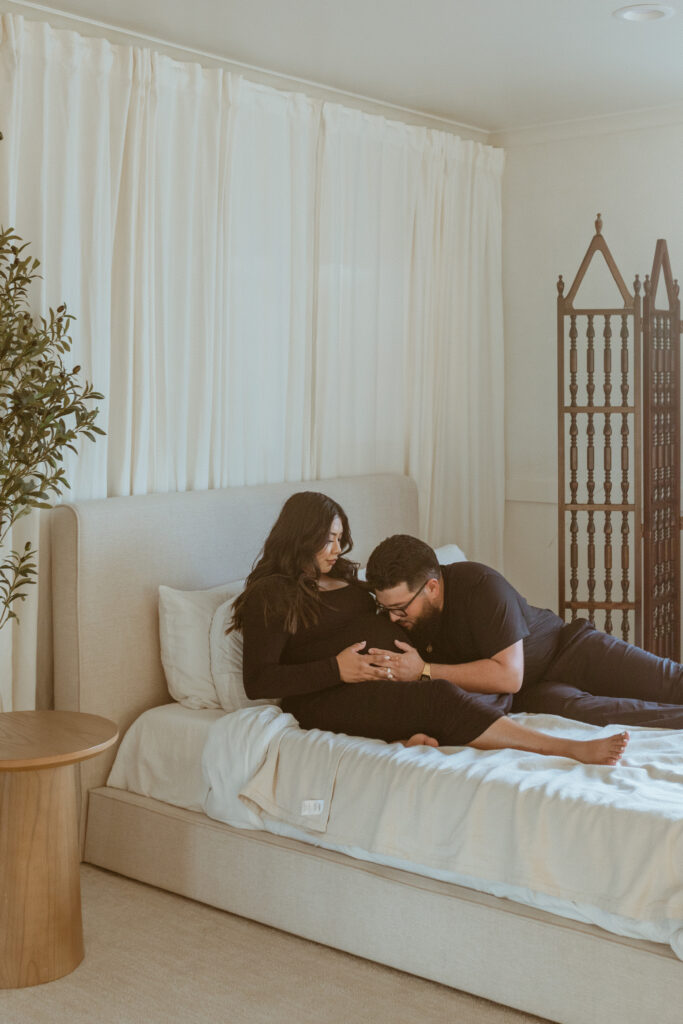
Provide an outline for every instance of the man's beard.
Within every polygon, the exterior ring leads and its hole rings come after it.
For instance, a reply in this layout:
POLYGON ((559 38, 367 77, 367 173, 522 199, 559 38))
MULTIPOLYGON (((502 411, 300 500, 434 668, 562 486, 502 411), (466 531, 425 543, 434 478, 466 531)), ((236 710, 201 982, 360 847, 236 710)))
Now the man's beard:
POLYGON ((441 619, 441 611, 436 607, 431 607, 415 623, 410 631, 411 644, 420 651, 425 650, 435 639, 439 630, 441 619))

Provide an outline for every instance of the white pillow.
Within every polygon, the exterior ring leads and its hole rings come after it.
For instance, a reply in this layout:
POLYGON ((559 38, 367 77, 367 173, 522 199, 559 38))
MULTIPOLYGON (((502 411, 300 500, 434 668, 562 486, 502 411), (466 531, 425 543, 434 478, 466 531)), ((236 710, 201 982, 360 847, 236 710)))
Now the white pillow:
MULTIPOLYGON (((434 550, 440 565, 446 565, 461 561, 466 561, 467 557, 457 544, 448 544, 434 550)), ((358 571, 358 579, 366 581, 366 568, 364 567, 358 571)))
POLYGON ((440 565, 447 565, 456 562, 464 561, 468 560, 466 555, 458 545, 454 544, 447 544, 434 550, 440 565))
POLYGON ((250 706, 269 704, 280 704, 278 699, 249 699, 245 693, 243 679, 243 636, 241 631, 235 629, 226 635, 226 631, 232 619, 234 599, 238 595, 233 595, 217 608, 212 618, 209 635, 210 667, 215 692, 222 708, 229 713, 250 706))
POLYGON ((244 589, 244 580, 238 580, 205 590, 184 591, 165 586, 159 586, 159 615, 161 658, 170 695, 178 702, 189 708, 219 708, 221 704, 217 697, 211 673, 209 645, 209 636, 212 617, 217 607, 244 589))

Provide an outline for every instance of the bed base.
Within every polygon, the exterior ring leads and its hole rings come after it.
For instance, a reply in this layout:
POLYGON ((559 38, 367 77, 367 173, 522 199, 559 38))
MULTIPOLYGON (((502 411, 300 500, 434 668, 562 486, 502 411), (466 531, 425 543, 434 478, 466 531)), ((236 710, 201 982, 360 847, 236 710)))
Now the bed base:
MULTIPOLYGON (((370 864, 265 833, 234 830, 203 815, 105 787, 115 750, 83 763, 80 772, 85 825, 85 802, 91 790, 86 857, 93 864, 336 948, 565 1024, 679 1024, 683 1005, 683 966, 665 946, 616 937, 605 931, 406 872, 370 864)), ((117 722, 121 735, 141 712, 169 700, 159 654, 158 584, 196 590, 245 576, 282 504, 290 494, 303 488, 326 491, 343 505, 353 524, 356 557, 363 563, 378 540, 392 533, 419 533, 416 486, 408 477, 384 475, 87 501, 51 512, 55 707, 103 715, 117 722)))
POLYGON ((683 964, 663 945, 615 936, 603 930, 415 874, 362 861, 263 832, 235 829, 197 813, 123 791, 102 786, 90 792, 85 860, 98 866, 308 939, 564 1024, 646 1024, 680 1024, 683 1001, 683 964))

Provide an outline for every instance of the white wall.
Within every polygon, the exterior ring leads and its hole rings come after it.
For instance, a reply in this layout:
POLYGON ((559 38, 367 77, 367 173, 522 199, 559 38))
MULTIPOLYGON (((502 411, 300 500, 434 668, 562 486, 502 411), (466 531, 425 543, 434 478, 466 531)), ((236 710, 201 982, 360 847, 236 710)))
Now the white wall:
POLYGON ((603 213, 603 234, 630 290, 636 273, 643 276, 650 271, 657 237, 667 238, 674 277, 683 278, 683 123, 607 130, 596 136, 594 123, 587 126, 584 137, 508 141, 504 190, 503 272, 506 351, 506 420, 507 460, 505 574, 532 603, 557 609, 557 573, 556 280, 563 273, 567 292, 593 235, 596 212, 603 213))

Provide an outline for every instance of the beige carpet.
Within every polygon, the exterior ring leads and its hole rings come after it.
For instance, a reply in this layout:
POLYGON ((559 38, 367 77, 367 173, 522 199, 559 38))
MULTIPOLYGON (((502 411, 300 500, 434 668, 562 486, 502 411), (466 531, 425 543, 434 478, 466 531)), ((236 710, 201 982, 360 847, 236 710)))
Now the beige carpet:
POLYGON ((82 867, 82 881, 86 958, 68 977, 35 988, 0 992, 0 1023, 5 1024, 286 1024, 413 1024, 539 1024, 536 1018, 316 944, 86 865, 82 867))

